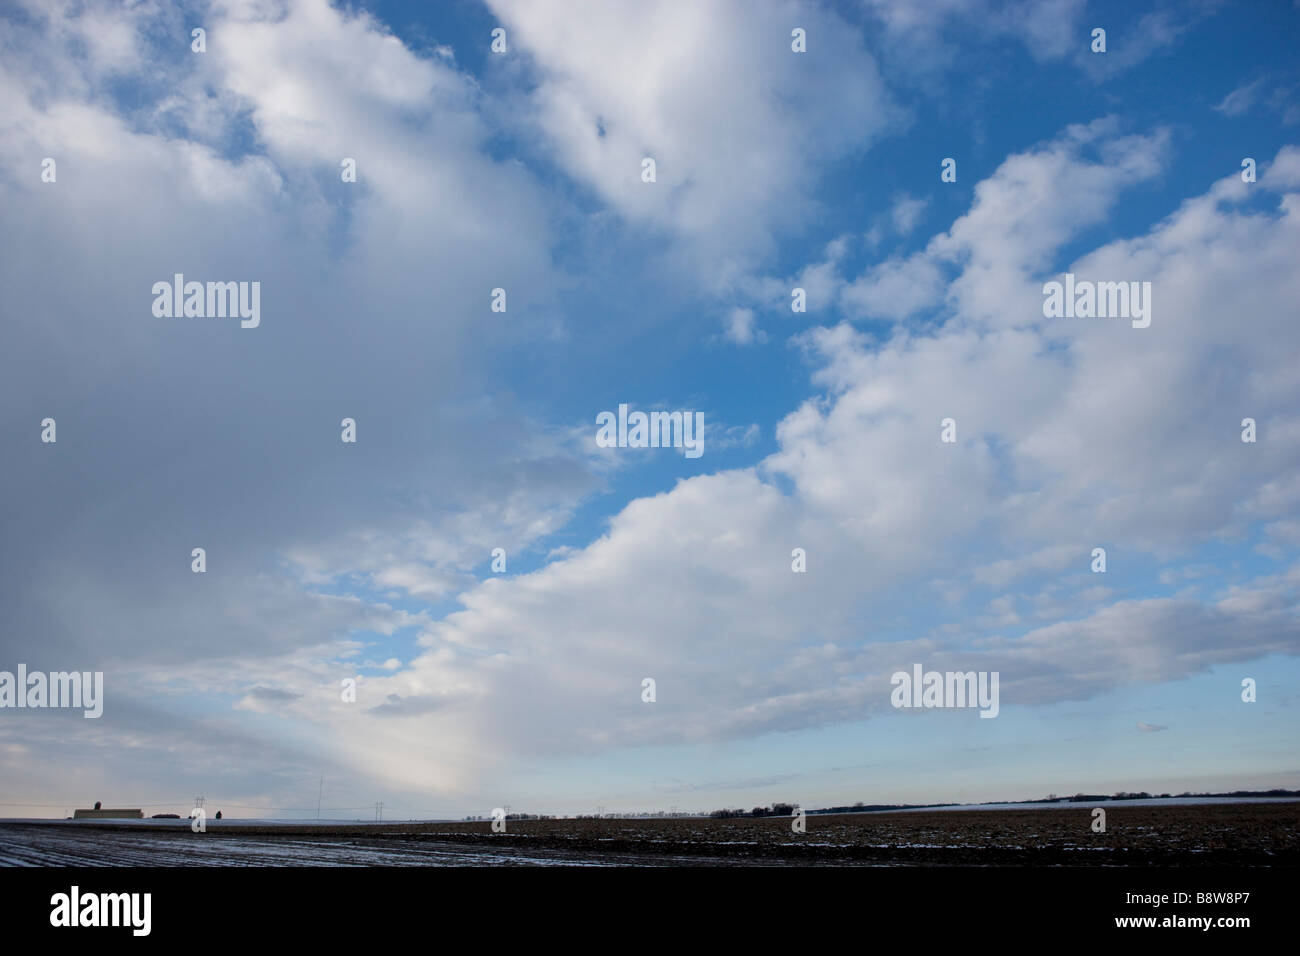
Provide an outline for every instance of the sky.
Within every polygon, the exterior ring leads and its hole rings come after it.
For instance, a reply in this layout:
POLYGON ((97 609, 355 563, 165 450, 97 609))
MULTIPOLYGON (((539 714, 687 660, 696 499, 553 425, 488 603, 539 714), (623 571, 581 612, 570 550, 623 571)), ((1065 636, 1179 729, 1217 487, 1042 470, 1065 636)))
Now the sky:
POLYGON ((1300 326, 1300 4, 742 0, 450 0, 440 3, 225 0, 203 4, 20 0, 0 12, 0 670, 103 672, 103 716, 68 708, 0 708, 0 816, 59 816, 92 802, 178 812, 200 794, 229 817, 338 816, 463 817, 502 808, 541 813, 1003 800, 1054 794, 1300 788, 1300 326), (1090 281, 1149 283, 1150 322, 1044 314, 1044 285, 1068 274, 1090 281), (914 669, 999 674, 999 710, 894 707, 891 675, 914 669), (598 443, 598 416, 620 408, 703 415, 703 453, 598 443), (185 281, 260 283, 260 319, 157 315, 153 287, 185 281))

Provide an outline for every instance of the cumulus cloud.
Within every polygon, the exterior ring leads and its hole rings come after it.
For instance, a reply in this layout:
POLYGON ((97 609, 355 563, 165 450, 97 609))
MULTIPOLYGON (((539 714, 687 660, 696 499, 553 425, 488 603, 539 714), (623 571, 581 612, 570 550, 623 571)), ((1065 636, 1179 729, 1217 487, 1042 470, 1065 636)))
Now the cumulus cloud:
MULTIPOLYGON (((1118 687, 1190 677, 1212 666, 1299 649, 1291 571, 1208 599, 1130 598, 1097 607, 1111 592, 1086 586, 1090 547, 1099 540, 1128 556, 1185 550, 1242 528, 1243 502, 1257 515, 1286 515, 1297 455, 1296 382, 1285 374, 1288 304, 1299 291, 1286 251, 1295 247, 1294 197, 1282 196, 1270 215, 1254 215, 1228 180, 1193 200, 1141 237, 1107 244, 1082 257, 1072 268, 1104 275, 1121 268, 1152 279, 1166 304, 1148 331, 1098 320, 1049 325, 1042 318, 1038 278, 1068 238, 1100 214, 1094 206, 1051 197, 1045 186, 1056 174, 1089 182, 1103 206, 1139 174, 1155 174, 1155 142, 1102 127, 1069 130, 1059 142, 1012 158, 977 190, 973 210, 931 244, 964 265, 951 285, 955 315, 939 328, 875 342, 845 326, 816 329, 805 338, 826 396, 787 415, 778 432, 780 448, 758 467, 688 479, 668 493, 630 503, 600 540, 520 579, 487 582, 464 596, 465 609, 431 625, 424 639, 439 662, 414 665, 435 686, 471 679, 498 706, 480 711, 478 732, 498 740, 508 726, 531 728, 529 746, 567 754, 618 746, 727 738, 843 721, 882 711, 889 672, 914 660, 1003 673, 1003 707, 1086 699, 1118 687), (1073 565, 1082 586, 1070 618, 1012 635, 861 625, 885 617, 895 590, 944 567, 980 590, 1028 575, 1057 579, 1073 565), (1257 407, 1286 437, 1245 455, 1234 423, 1213 408, 1257 407), (1239 349, 1250 377, 1205 382, 1207 349, 1239 349), (1247 341, 1219 319, 1229 302, 1244 303, 1255 324, 1247 341), (631 691, 642 675, 655 675, 662 690, 651 715, 631 691), (938 442, 939 422, 947 414, 958 419, 958 445, 938 442), (808 575, 790 574, 792 547, 808 549, 808 575), (994 286, 1003 290, 1003 308, 992 309, 994 286), (1135 473, 1128 462, 1158 461, 1135 473), (766 479, 787 479, 789 494, 766 479)), ((1005 599, 995 628, 1019 621, 1005 599)))
POLYGON ((941 268, 932 258, 922 255, 914 255, 904 259, 891 259, 872 267, 867 274, 843 286, 840 301, 851 314, 864 317, 900 321, 935 306, 946 290, 945 276, 941 268))
MULTIPOLYGON (((493 349, 530 340, 567 287, 554 262, 561 197, 527 163, 501 159, 483 88, 446 51, 417 56, 371 16, 308 0, 274 11, 239 1, 214 7, 204 59, 142 38, 184 33, 167 7, 139 4, 121 21, 97 4, 33 7, 0 69, 0 92, 11 106, 0 145, 6 169, 33 169, 32 157, 58 156, 58 187, 6 175, 0 269, 9 335, 0 382, 6 448, 31 447, 34 421, 57 416, 59 444, 9 460, 0 483, 8 508, 0 555, 5 654, 113 664, 105 722, 78 731, 71 758, 123 752, 122 773, 145 774, 167 754, 176 779, 195 780, 219 759, 246 793, 290 792, 321 769, 414 792, 479 799, 530 766, 630 748, 740 740, 888 715, 888 675, 902 666, 1000 670, 1003 712, 1197 676, 1221 664, 1298 651, 1294 514, 1300 505, 1300 386, 1294 374, 1300 150, 1281 149, 1249 192, 1235 175, 1210 185, 1148 228, 1079 248, 1124 197, 1168 170, 1171 135, 1094 119, 1009 156, 976 186, 969 209, 916 250, 862 265, 862 240, 839 234, 772 278, 761 273, 785 232, 806 226, 824 164, 874 143, 895 117, 861 34, 822 6, 713 4, 492 4, 522 57, 488 67, 520 82, 498 114, 529 119, 511 132, 564 173, 598 236, 610 212, 663 245, 693 290, 739 291, 754 302, 711 312, 707 334, 760 345, 759 304, 789 311, 791 285, 805 287, 815 324, 794 337, 814 394, 788 403, 761 461, 630 493, 593 540, 552 540, 612 472, 582 440, 493 378, 493 349), (174 274, 263 281, 263 326, 256 331, 149 316, 149 286, 174 274), (1041 284, 1063 272, 1153 283, 1153 324, 1043 318, 1041 284), (1171 596, 1088 572, 1090 549, 1107 546, 1113 569, 1175 564, 1208 544, 1251 537, 1280 566, 1210 583, 1170 570, 1171 596), (495 546, 535 555, 524 574, 477 576, 495 546), (144 61, 137 104, 113 101, 104 80, 144 61), (798 61, 787 42, 795 16, 824 56, 798 61), (510 289, 509 322, 486 323, 488 291, 510 289), (1237 423, 1249 413, 1268 440, 1244 446, 1237 423), (355 189, 339 183, 341 158, 358 160, 355 189), (338 441, 342 416, 358 420, 357 445, 338 441), (208 572, 190 573, 193 546, 208 549, 208 572), (658 160, 658 183, 639 181, 644 155, 658 160), (653 708, 639 698, 645 676, 659 682, 653 708), (939 442, 940 422, 952 417, 958 442, 939 442), (212 741, 200 759, 176 738, 212 741), (339 694, 343 677, 358 681, 355 704, 339 694), (791 572, 794 549, 806 551, 807 573, 791 572)), ((1051 60, 1075 55, 1079 4, 1038 7, 871 4, 891 37, 934 52, 967 22, 1051 60)), ((880 213, 897 234, 916 233, 927 200, 900 195, 880 213)), ((761 428, 718 426, 716 447, 755 448, 761 428)), ((66 727, 24 725, 21 747, 49 749, 66 727)), ((7 763, 35 789, 58 785, 50 769, 7 763)), ((1145 52, 1174 43, 1183 22, 1166 17, 1145 52)))
POLYGON ((490 0, 489 4, 536 66, 536 84, 530 95, 538 127, 566 172, 630 220, 687 241, 685 252, 693 269, 708 268, 710 283, 719 288, 744 275, 754 260, 772 252, 774 230, 791 227, 811 212, 817 165, 876 139, 889 121, 892 109, 875 64, 856 33, 824 6, 800 3, 746 4, 731 0, 683 5, 667 0, 618 0, 586 9, 577 17, 563 1, 490 0), (802 25, 819 55, 801 57, 790 50, 791 24, 802 25), (642 159, 656 160, 657 182, 641 182, 642 159))
MULTIPOLYGON (((302 0, 278 15, 259 4, 220 4, 205 21, 210 52, 192 55, 179 13, 166 5, 44 4, 4 21, 7 53, 0 74, 8 111, 0 148, 7 174, 0 183, 6 213, 0 267, 8 345, 0 362, 0 399, 15 412, 0 425, 5 442, 26 448, 29 423, 53 415, 60 431, 52 456, 18 455, 0 480, 5 499, 29 506, 6 511, 0 598, 9 619, 4 656, 107 669, 115 733, 139 742, 180 687, 253 715, 266 713, 267 672, 278 674, 276 716, 285 719, 337 698, 338 679, 365 642, 417 633, 425 617, 389 602, 448 598, 497 545, 520 552, 556 527, 599 482, 583 455, 554 440, 511 397, 485 388, 502 331, 482 325, 492 287, 509 286, 520 317, 510 334, 531 336, 527 313, 552 290, 547 197, 521 165, 489 157, 475 86, 442 58, 417 58, 368 15, 340 12, 321 0, 302 0), (190 280, 260 280, 263 322, 255 331, 213 319, 158 319, 151 314, 151 286, 180 272, 190 280), (131 101, 113 99, 106 77, 133 68, 131 101), (106 17, 113 25, 101 50, 84 42, 106 17), (339 441, 344 416, 359 422, 356 446, 339 441), (357 158, 358 183, 341 183, 340 160, 357 158), (57 182, 40 182, 42 156, 57 160, 57 182), (206 574, 189 570, 193 547, 207 549, 206 574), (149 700, 132 726, 127 700, 149 700)), ((325 751, 330 729, 319 726, 300 745, 325 751)))

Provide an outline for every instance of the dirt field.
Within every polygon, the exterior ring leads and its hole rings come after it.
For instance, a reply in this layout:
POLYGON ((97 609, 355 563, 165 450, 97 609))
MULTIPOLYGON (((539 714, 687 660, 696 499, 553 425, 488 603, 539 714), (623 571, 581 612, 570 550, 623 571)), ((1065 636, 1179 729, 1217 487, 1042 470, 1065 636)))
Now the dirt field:
POLYGON ((1091 808, 1047 809, 810 815, 804 835, 792 833, 789 818, 510 821, 504 834, 492 834, 489 822, 298 825, 244 824, 228 819, 197 835, 184 826, 118 825, 107 823, 0 823, 0 864, 173 865, 766 865, 813 864, 920 866, 938 865, 1121 866, 1300 865, 1300 802, 1200 806, 1107 806, 1107 832, 1093 834, 1091 808))

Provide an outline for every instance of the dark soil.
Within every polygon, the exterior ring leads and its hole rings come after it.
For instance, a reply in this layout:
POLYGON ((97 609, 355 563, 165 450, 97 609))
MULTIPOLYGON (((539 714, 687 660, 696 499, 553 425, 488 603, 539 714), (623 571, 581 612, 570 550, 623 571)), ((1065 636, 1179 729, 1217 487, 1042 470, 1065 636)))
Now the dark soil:
MULTIPOLYGON (((1106 806, 1106 833, 1093 833, 1091 805, 1060 809, 934 811, 809 815, 804 835, 792 832, 790 818, 573 820, 508 821, 506 833, 491 833, 491 822, 294 825, 290 826, 244 825, 229 820, 208 828, 206 839, 237 837, 392 848, 437 844, 483 849, 557 853, 568 859, 598 861, 610 857, 708 864, 813 864, 1033 866, 1300 866, 1300 802, 1225 805, 1106 806)), ((149 831, 183 841, 197 837, 186 828, 105 823, 88 825, 106 830, 149 831)))

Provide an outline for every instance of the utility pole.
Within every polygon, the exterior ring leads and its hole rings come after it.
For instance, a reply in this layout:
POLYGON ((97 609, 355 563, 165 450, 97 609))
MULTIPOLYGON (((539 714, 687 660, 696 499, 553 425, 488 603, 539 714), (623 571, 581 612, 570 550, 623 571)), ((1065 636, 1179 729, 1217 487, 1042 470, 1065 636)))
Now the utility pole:
POLYGON ((320 779, 320 786, 318 790, 318 801, 317 820, 320 821, 321 803, 321 795, 323 791, 323 773, 320 779))
POLYGON ((205 797, 201 795, 195 797, 195 808, 204 808, 205 797))
POLYGON ((382 812, 384 804, 382 801, 376 801, 375 804, 376 821, 382 820, 382 812))

